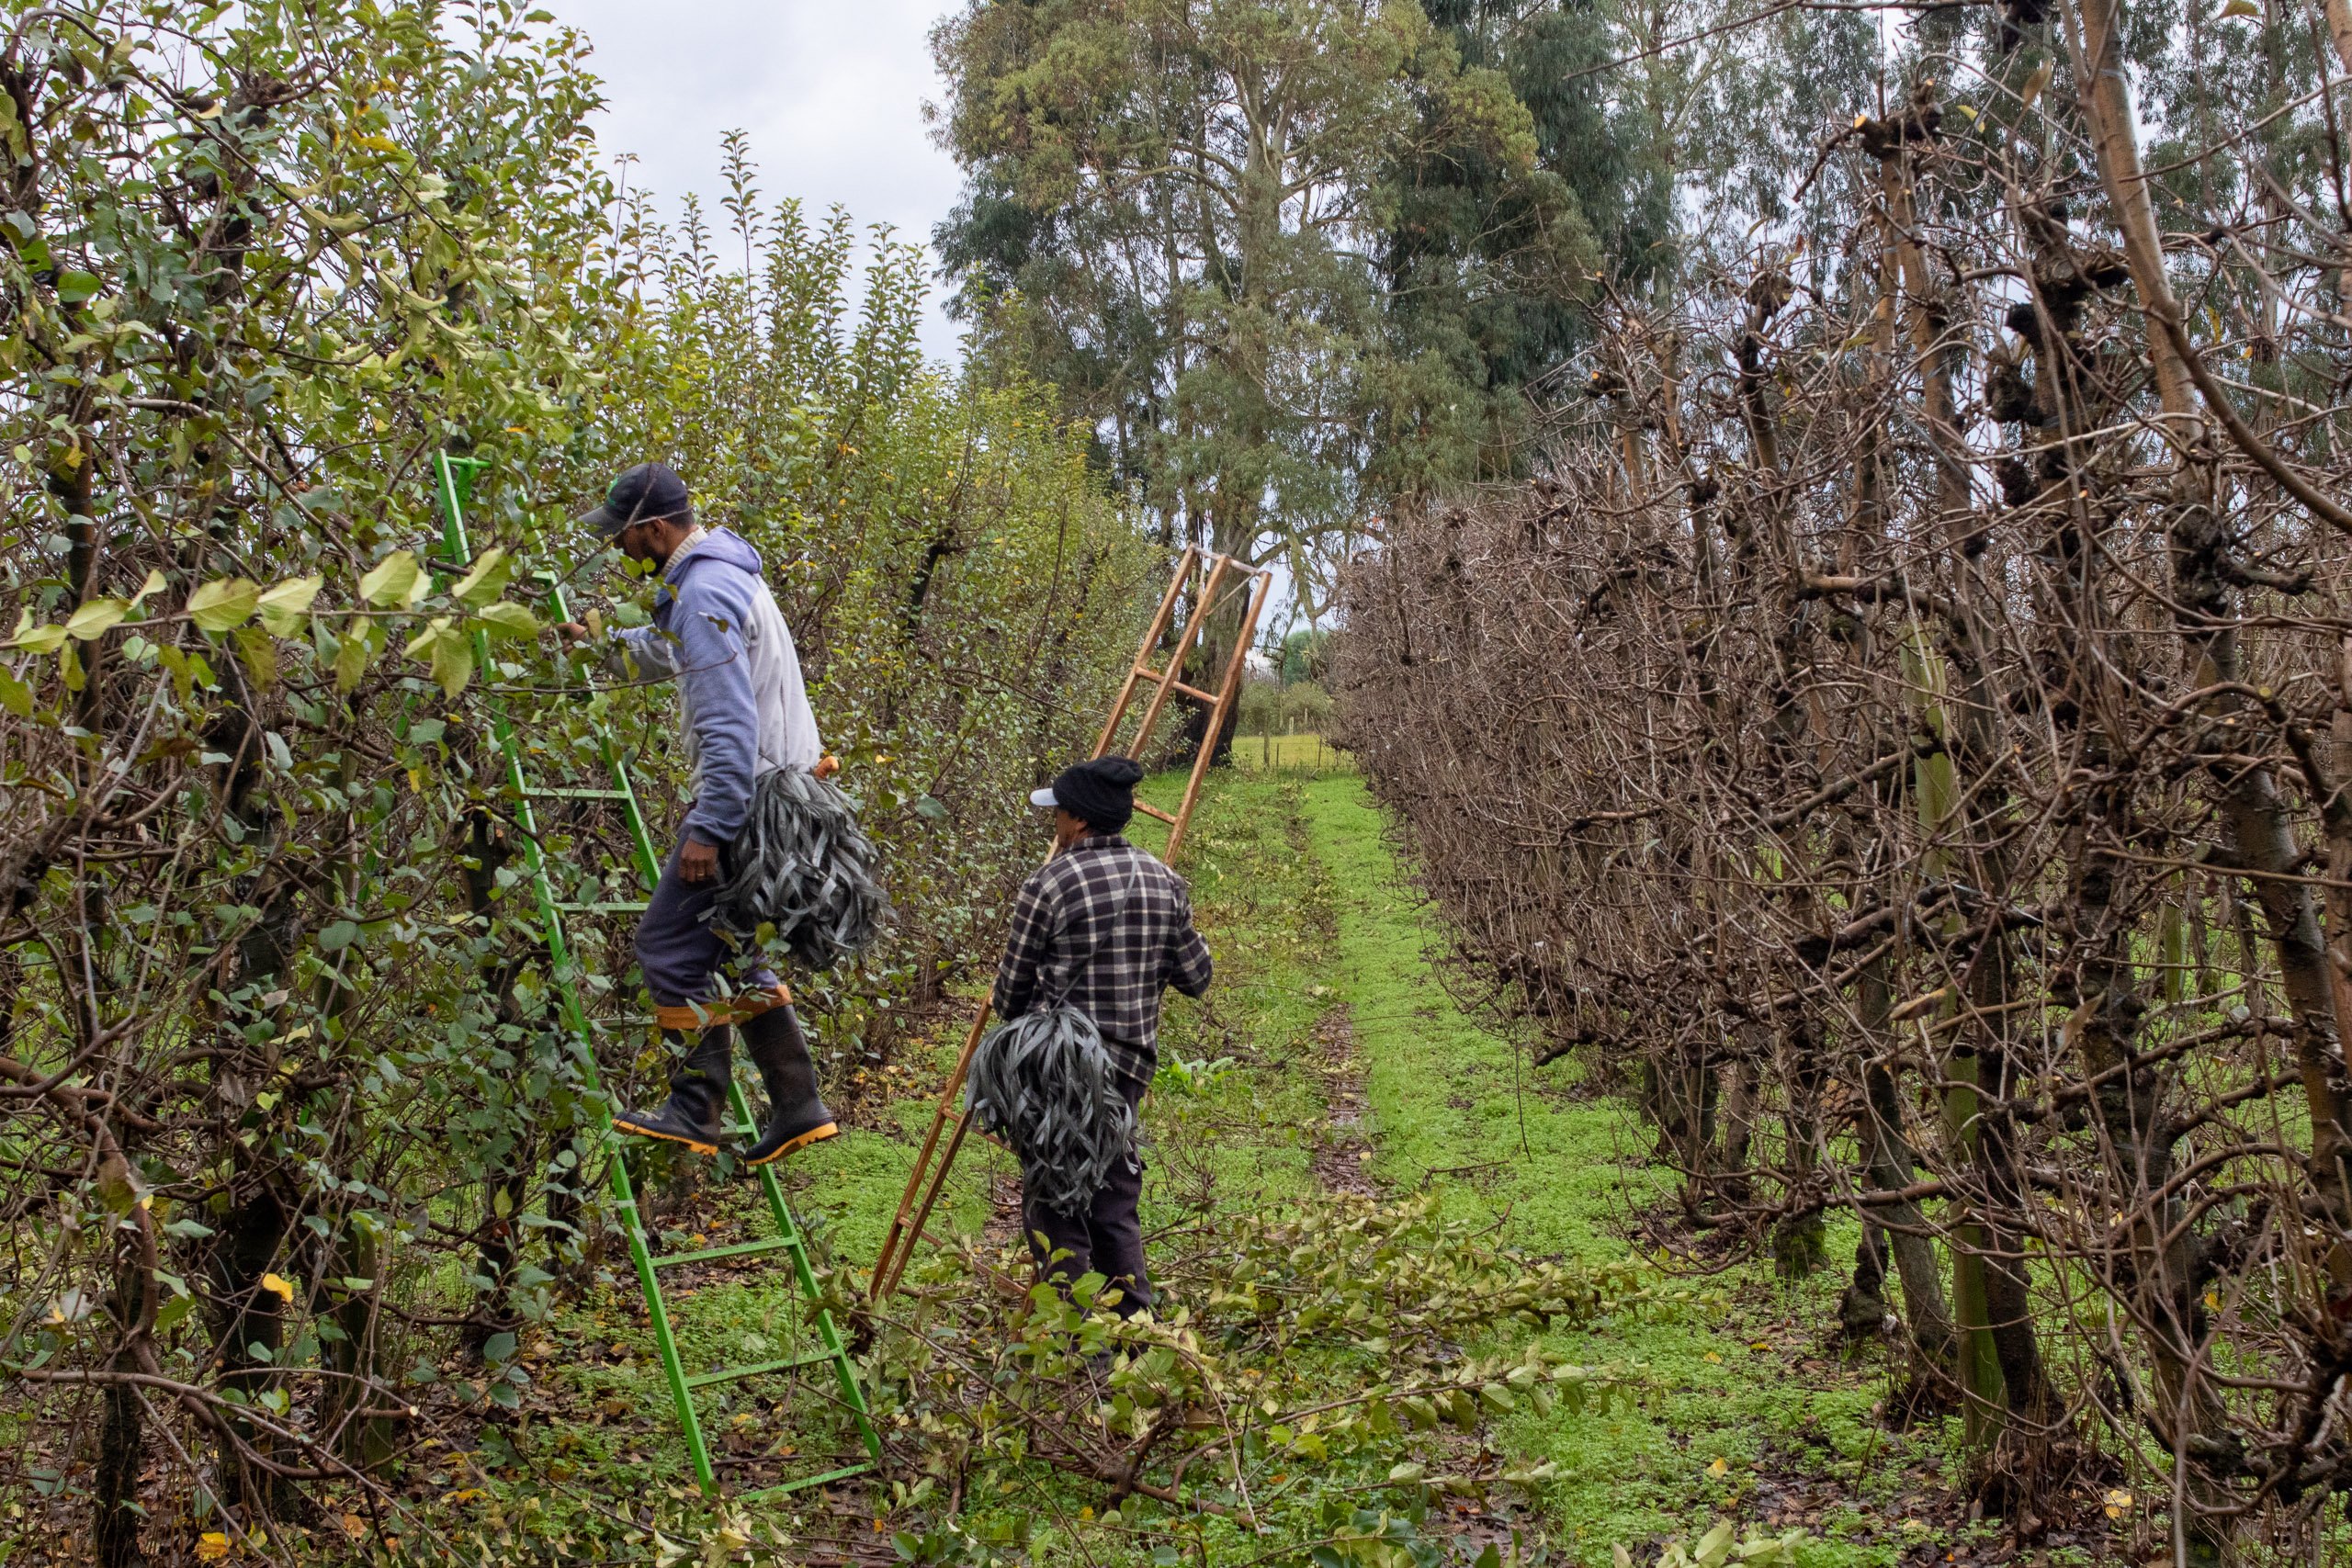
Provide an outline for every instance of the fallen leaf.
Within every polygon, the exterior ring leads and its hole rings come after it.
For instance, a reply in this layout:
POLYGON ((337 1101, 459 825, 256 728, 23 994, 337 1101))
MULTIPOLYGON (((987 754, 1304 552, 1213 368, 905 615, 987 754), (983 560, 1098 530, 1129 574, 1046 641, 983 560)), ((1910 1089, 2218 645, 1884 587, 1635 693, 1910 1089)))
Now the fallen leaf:
POLYGON ((1708 1466, 1706 1472, 1711 1477, 1721 1478, 1726 1474, 1729 1467, 1726 1460, 1718 1456, 1708 1466))
POLYGON ((265 1273, 259 1283, 261 1289, 277 1295, 289 1305, 294 1298, 294 1288, 291 1283, 275 1272, 265 1273))
POLYGON ((217 1531, 202 1533, 197 1543, 194 1553, 199 1560, 209 1562, 220 1561, 228 1556, 231 1549, 229 1540, 225 1533, 217 1531))

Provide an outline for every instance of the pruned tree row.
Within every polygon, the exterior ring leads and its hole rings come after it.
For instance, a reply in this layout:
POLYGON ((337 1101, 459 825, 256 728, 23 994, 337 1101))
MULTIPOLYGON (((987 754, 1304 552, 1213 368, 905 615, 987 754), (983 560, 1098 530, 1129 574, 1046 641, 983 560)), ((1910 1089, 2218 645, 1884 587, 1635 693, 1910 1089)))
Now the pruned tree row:
POLYGON ((1850 195, 1832 246, 1763 242, 1688 289, 1612 300, 1580 400, 1535 482, 1398 515, 1350 570, 1335 673, 1349 744, 1402 823, 1485 999, 1533 1031, 1539 1062, 1571 1057, 1635 1094, 1681 1197, 1648 1222, 1702 1258, 1768 1252, 1792 1273, 1826 1265, 1826 1217, 1860 1221, 1841 1316, 1860 1337, 1899 1317, 1914 1407, 1964 1412, 1985 1499, 2030 1534, 2104 1486, 2167 1499, 2149 1528, 2193 1562, 2263 1546, 2316 1562, 2352 1499, 2352 460, 2345 451, 2352 325, 2339 78, 2352 62, 2346 14, 2268 24, 2243 83, 2211 86, 2205 118, 2143 151, 2113 0, 2084 0, 2025 28, 1919 53, 1905 96, 1825 131, 1804 184, 1850 195))

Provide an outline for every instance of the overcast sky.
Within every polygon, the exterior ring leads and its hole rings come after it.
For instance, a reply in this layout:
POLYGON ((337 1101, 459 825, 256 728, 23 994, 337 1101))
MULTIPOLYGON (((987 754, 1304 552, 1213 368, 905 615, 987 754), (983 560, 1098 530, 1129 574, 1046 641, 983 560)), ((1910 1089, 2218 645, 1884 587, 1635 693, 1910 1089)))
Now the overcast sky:
MULTIPOLYGON (((585 32, 595 46, 590 67, 602 78, 608 104, 598 131, 607 153, 634 152, 628 184, 655 191, 665 217, 674 217, 678 197, 698 190, 718 224, 721 132, 741 127, 750 136, 765 202, 797 195, 815 213, 842 203, 859 225, 887 221, 906 240, 923 243, 956 202, 959 175, 951 159, 932 142, 921 106, 942 94, 926 42, 930 28, 959 0, 540 0, 540 6, 585 32)), ((939 309, 935 285, 923 338, 929 354, 945 359, 956 352, 956 331, 939 309)))

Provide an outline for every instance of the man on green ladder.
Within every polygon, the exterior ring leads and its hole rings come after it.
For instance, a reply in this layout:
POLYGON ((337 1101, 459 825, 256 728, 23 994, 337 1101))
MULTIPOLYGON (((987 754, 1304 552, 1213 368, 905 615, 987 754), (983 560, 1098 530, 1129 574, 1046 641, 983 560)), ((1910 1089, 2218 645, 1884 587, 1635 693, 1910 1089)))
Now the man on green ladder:
MULTIPOLYGON (((722 1135, 734 1030, 740 1026, 770 1101, 767 1125, 744 1157, 753 1167, 765 1164, 838 1132, 819 1093, 814 1065, 788 991, 763 962, 753 961, 731 995, 715 994, 730 947, 712 908, 765 774, 788 768, 822 778, 833 766, 823 754, 795 648, 752 547, 733 531, 697 525, 683 479, 662 463, 646 463, 626 470, 581 522, 635 561, 651 563, 662 578, 650 626, 609 632, 603 652, 607 662, 630 679, 673 679, 679 689, 695 795, 636 933, 635 950, 664 1039, 675 1052, 695 1036, 673 1070, 667 1101, 652 1111, 621 1111, 613 1121, 624 1132, 682 1143, 699 1155, 715 1155, 722 1135)), ((591 638, 589 627, 571 622, 560 628, 571 645, 591 638)))

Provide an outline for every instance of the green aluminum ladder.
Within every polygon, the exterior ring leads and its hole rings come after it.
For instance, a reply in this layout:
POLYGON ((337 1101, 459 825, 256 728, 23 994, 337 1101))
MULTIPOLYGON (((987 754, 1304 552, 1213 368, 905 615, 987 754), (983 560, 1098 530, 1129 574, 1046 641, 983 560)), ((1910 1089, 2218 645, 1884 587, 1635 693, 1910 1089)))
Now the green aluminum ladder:
MULTIPOLYGON (((714 1498, 721 1493, 695 1401, 700 1390, 752 1378, 790 1373, 830 1362, 867 1456, 866 1461, 793 1479, 744 1495, 775 1495, 846 1480, 874 1471, 882 1461, 881 1443, 846 1346, 822 1300, 806 1245, 772 1164, 756 1169, 775 1234, 768 1238, 684 1252, 657 1254, 650 1249, 624 1152, 616 1145, 607 1162, 611 1191, 628 1242, 659 1355, 700 1490, 714 1498), (675 1342, 660 1280, 661 1270, 695 1263, 775 1253, 787 1254, 820 1348, 804 1354, 689 1374, 675 1342)), ((619 804, 630 835, 638 871, 650 892, 661 865, 638 802, 626 758, 602 723, 594 731, 601 761, 611 781, 608 786, 581 788, 536 786, 525 770, 523 743, 503 700, 488 704, 521 840, 524 865, 535 892, 564 1023, 573 1041, 599 1132, 608 1144, 616 1140, 610 1103, 595 1066, 594 1031, 565 932, 565 914, 641 912, 644 902, 568 903, 560 900, 542 850, 533 801, 548 798, 605 800, 619 804)), ((471 558, 463 515, 481 459, 434 455, 434 479, 445 518, 445 565, 462 571, 471 558)), ((758 1136, 744 1089, 730 1070, 729 1100, 739 1135, 758 1136)), ((559 620, 571 619, 560 585, 548 574, 540 575, 559 620)), ((488 635, 478 627, 473 634, 476 668, 489 670, 488 635)))

